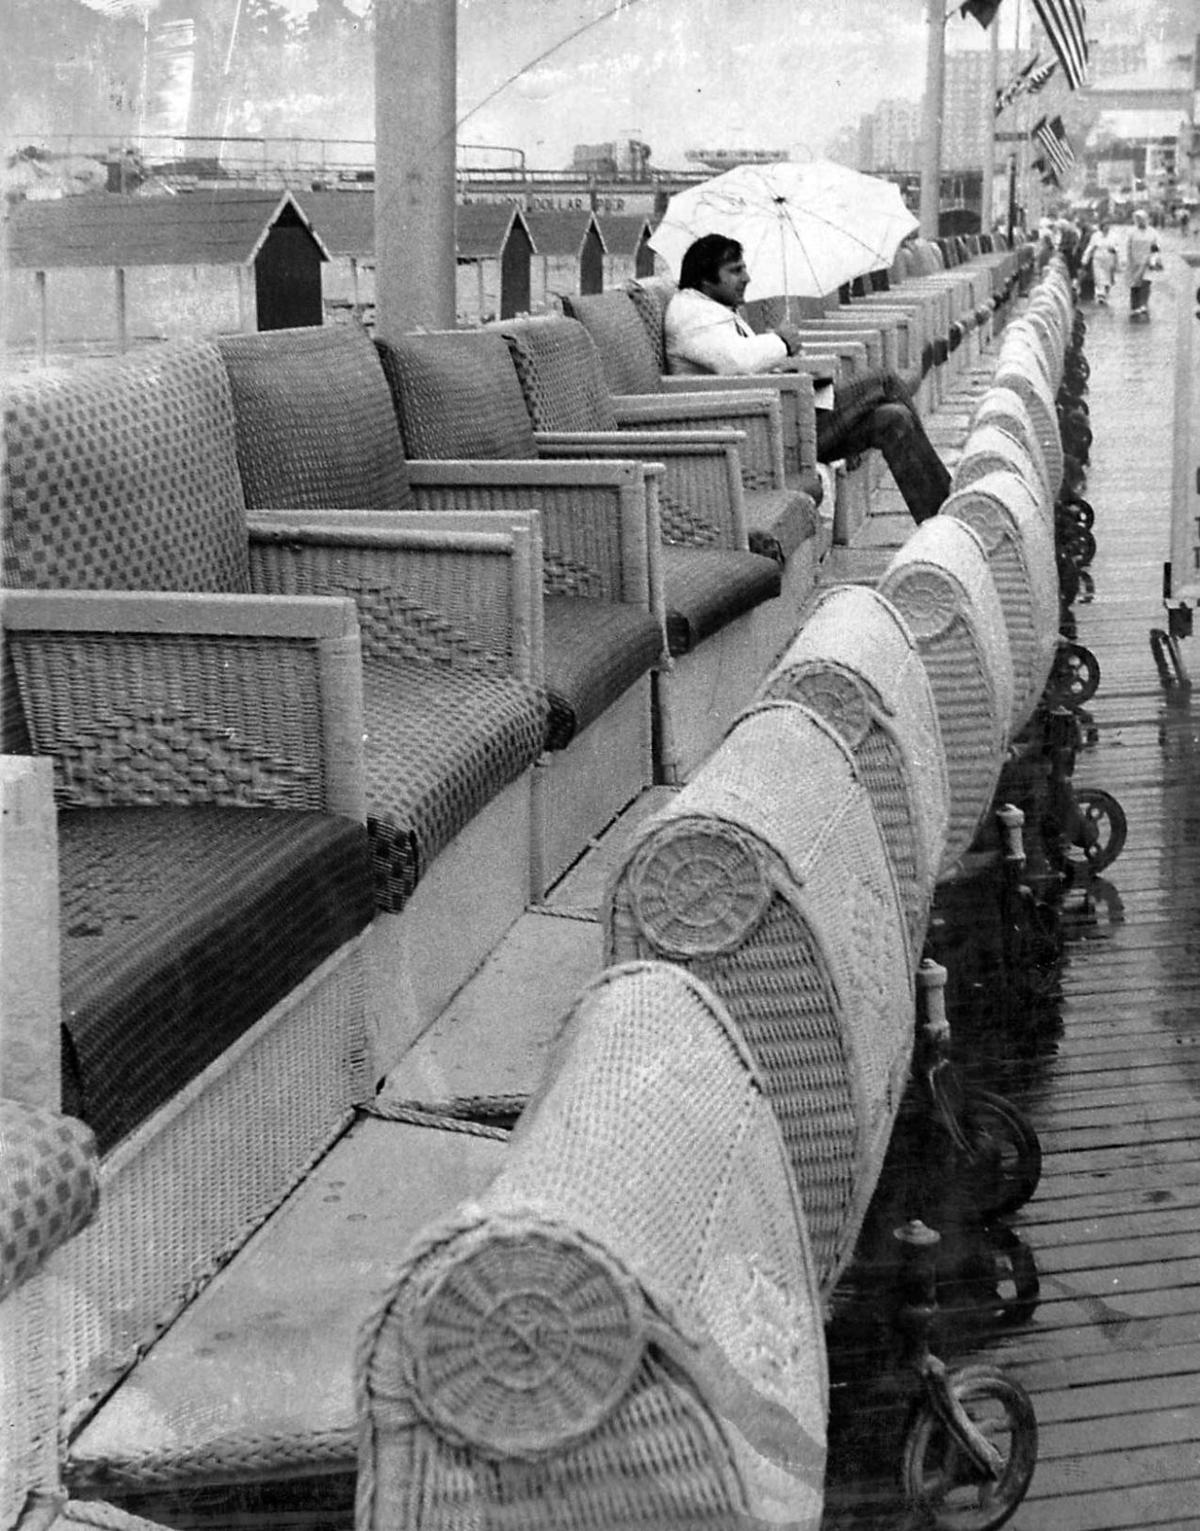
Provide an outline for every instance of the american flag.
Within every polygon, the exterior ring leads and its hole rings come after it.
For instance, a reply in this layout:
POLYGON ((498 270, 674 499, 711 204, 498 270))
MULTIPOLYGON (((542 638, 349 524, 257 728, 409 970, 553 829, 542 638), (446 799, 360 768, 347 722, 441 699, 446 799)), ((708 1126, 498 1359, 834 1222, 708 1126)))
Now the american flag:
POLYGON ((995 111, 997 115, 1024 93, 1035 93, 1042 88, 1057 69, 1057 60, 1037 68, 1040 53, 1035 53, 1032 57, 1010 81, 996 92, 995 111))
POLYGON ((1029 94, 1036 94, 1042 89, 1058 69, 1058 60, 1053 60, 1029 75, 1025 88, 1029 94))
POLYGON ((1043 152, 1048 167, 1060 182, 1065 179, 1076 160, 1060 116, 1048 121, 1044 116, 1032 129, 1031 136, 1043 152))
POLYGON ((1073 90, 1087 82, 1088 50, 1085 29, 1085 11, 1081 0, 1033 0, 1034 8, 1061 65, 1069 87, 1073 90))

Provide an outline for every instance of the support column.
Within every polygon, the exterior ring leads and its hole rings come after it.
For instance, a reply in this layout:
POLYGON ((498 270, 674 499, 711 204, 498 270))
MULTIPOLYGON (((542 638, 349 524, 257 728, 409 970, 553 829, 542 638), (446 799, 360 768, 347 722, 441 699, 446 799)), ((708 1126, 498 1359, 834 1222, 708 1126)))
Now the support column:
POLYGON ((945 64, 944 59, 944 39, 945 19, 942 7, 943 0, 927 0, 927 55, 923 112, 920 205, 920 233, 924 239, 938 238, 945 64))
POLYGON ((995 133, 996 116, 995 107, 999 73, 999 23, 994 18, 989 27, 988 63, 982 111, 984 116, 983 154, 981 189, 981 234, 991 233, 994 216, 994 183, 996 146, 995 133))
POLYGON ((455 244, 456 0, 382 0, 375 10, 376 142, 375 202, 376 328, 382 337, 395 337, 414 328, 453 328, 455 320, 455 244))

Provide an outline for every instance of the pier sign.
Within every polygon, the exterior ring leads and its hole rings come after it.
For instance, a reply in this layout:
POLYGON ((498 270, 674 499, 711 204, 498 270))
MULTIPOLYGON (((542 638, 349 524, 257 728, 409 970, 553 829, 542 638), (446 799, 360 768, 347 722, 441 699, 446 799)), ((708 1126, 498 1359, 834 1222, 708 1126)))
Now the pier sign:
POLYGON ((1197 417, 1200 410, 1200 253, 1190 252, 1183 254, 1184 270, 1177 312, 1177 339, 1174 398, 1175 426, 1174 432, 1175 450, 1172 485, 1172 521, 1170 577, 1167 592, 1169 606, 1200 606, 1200 421, 1197 417))

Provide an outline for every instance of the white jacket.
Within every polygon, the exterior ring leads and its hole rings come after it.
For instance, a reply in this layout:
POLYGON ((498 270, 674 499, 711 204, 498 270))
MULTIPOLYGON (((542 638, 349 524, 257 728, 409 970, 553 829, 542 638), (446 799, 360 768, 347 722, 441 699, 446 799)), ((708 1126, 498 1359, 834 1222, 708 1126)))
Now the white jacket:
POLYGON ((674 375, 722 374, 745 375, 773 370, 788 357, 787 347, 781 337, 773 332, 755 334, 737 312, 691 288, 676 290, 667 307, 664 322, 668 371, 674 375))

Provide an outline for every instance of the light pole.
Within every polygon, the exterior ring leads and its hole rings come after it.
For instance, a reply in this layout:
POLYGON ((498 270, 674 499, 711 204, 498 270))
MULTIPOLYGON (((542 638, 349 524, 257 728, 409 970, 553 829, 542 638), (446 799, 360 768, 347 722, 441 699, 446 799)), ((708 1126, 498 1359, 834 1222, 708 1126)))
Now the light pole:
POLYGON ((919 218, 922 238, 933 239, 938 237, 939 221, 945 69, 944 47, 945 17, 942 0, 927 0, 927 51, 923 119, 919 218))

